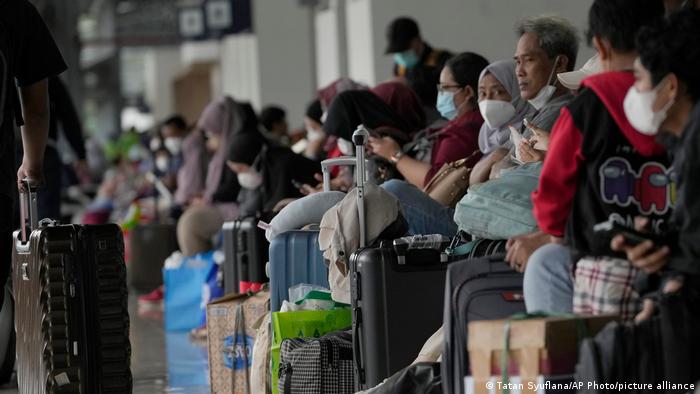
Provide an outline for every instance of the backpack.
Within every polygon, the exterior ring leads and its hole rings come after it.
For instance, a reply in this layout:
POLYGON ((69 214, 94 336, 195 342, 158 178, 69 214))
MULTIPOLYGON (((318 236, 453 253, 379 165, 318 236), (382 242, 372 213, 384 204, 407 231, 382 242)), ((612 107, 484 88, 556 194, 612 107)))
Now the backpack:
POLYGON ((591 394, 614 392, 674 393, 690 391, 689 385, 700 379, 700 340, 697 335, 700 325, 700 319, 697 294, 686 287, 679 293, 661 295, 658 304, 658 313, 650 318, 635 324, 612 322, 593 338, 588 338, 582 341, 576 372, 576 382, 633 382, 646 385, 643 389, 632 389, 608 390, 595 386, 585 386, 578 392, 591 394), (688 385, 684 388, 673 387, 673 384, 688 385))
POLYGON ((531 199, 531 194, 537 187, 542 167, 541 162, 522 165, 508 171, 504 171, 500 178, 488 181, 484 183, 471 186, 466 194, 455 207, 454 219, 461 230, 475 237, 494 240, 505 239, 537 230, 537 225, 532 213, 533 205, 531 199))

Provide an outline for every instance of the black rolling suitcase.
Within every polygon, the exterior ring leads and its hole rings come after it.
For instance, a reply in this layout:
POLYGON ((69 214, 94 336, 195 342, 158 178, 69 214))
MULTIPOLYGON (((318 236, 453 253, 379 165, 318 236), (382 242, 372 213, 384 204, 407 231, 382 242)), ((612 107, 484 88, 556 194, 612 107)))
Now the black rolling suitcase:
POLYGON ((150 223, 152 224, 138 225, 131 230, 129 238, 130 246, 130 255, 127 270, 127 282, 130 287, 140 292, 146 292, 151 291, 163 284, 163 277, 162 270, 166 259, 174 252, 178 250, 178 246, 175 225, 150 223))
POLYGON ((515 271, 504 261, 504 254, 464 260, 450 264, 447 270, 444 295, 444 344, 441 365, 441 374, 444 393, 464 393, 464 379, 469 373, 469 367, 467 349, 467 326, 469 321, 496 319, 502 319, 517 313, 525 312, 523 293, 523 274, 515 271))
POLYGON ((86 226, 62 225, 44 221, 38 223, 36 216, 36 192, 21 196, 22 229, 14 233, 13 271, 12 276, 15 300, 17 341, 17 375, 20 394, 80 393, 84 394, 131 393, 133 385, 130 364, 129 320, 127 302, 126 274, 123 256, 124 248, 121 230, 117 225, 86 226))
POLYGON ((225 294, 234 293, 244 293, 250 290, 257 291, 256 286, 262 283, 269 282, 265 273, 265 266, 268 261, 269 251, 269 243, 266 238, 264 230, 257 227, 258 220, 254 216, 226 223, 222 227, 223 244, 225 259, 223 268, 225 294))
POLYGON ((433 249, 412 245, 408 247, 406 243, 387 241, 381 242, 378 247, 366 247, 364 196, 365 174, 364 146, 370 133, 361 125, 353 135, 353 141, 356 147, 356 180, 358 191, 358 206, 361 249, 350 257, 351 294, 353 325, 353 342, 355 365, 355 383, 358 390, 374 387, 392 374, 407 366, 415 359, 426 340, 441 326, 445 271, 447 264, 446 256, 440 252, 449 242, 433 249))
POLYGON ((352 286, 353 338, 355 343, 356 379, 359 389, 367 389, 375 386, 396 372, 408 366, 418 355, 426 340, 442 326, 445 274, 448 262, 438 250, 421 250, 409 251, 402 257, 390 242, 384 242, 378 247, 361 249, 351 257, 352 286))

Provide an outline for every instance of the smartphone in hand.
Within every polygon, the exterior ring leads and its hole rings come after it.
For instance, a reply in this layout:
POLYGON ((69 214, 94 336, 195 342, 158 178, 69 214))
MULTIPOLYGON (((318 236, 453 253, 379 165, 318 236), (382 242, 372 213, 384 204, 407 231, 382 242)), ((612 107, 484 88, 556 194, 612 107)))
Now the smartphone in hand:
POLYGON ((667 243, 664 236, 660 234, 648 233, 644 233, 632 228, 610 220, 605 222, 599 223, 593 226, 593 231, 597 234, 606 235, 611 238, 617 235, 624 235, 626 244, 632 246, 636 246, 647 241, 653 241, 657 248, 667 243))

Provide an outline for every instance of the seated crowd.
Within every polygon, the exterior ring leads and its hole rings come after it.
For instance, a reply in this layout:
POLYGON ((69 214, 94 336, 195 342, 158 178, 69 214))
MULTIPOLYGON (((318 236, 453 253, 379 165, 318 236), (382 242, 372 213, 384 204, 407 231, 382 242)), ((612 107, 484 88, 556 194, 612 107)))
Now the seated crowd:
MULTIPOLYGON (((395 60, 395 78, 371 89, 345 77, 320 90, 306 110, 303 127, 290 131, 283 108, 267 107, 258 118, 250 104, 225 97, 210 102, 191 131, 178 116, 164 122, 150 143, 153 171, 174 195, 168 214, 178 221, 177 234, 182 253, 187 256, 212 249, 223 222, 251 215, 267 220, 292 200, 321 191, 320 160, 355 154, 351 135, 360 124, 372 130, 367 147, 371 180, 397 198, 411 234, 438 234, 470 241, 491 233, 493 239, 506 239, 506 259, 515 270, 525 273, 524 295, 528 310, 555 313, 617 314, 628 321, 650 315, 656 290, 696 297, 700 266, 700 211, 695 208, 693 173, 700 164, 700 104, 700 48, 700 12, 685 4, 674 10, 665 10, 663 0, 595 0, 590 9, 586 37, 596 54, 581 70, 575 70, 579 48, 579 32, 565 19, 549 16, 526 18, 517 24, 512 50, 493 62, 474 52, 456 54, 432 48, 424 41, 414 20, 397 18, 388 28, 389 49, 395 60), (470 168, 468 180, 457 197, 490 183, 512 194, 527 189, 528 219, 536 223, 532 231, 514 234, 492 231, 469 233, 456 205, 434 197, 430 187, 449 165, 470 168), (621 232, 600 230, 607 221, 649 237, 640 243, 621 232), (508 186, 525 182, 533 184, 507 190, 508 186)), ((119 167, 106 179, 94 207, 104 208, 117 188, 140 187, 138 172, 125 154, 119 167)), ((334 168, 331 189, 346 191, 353 185, 351 169, 334 168)))

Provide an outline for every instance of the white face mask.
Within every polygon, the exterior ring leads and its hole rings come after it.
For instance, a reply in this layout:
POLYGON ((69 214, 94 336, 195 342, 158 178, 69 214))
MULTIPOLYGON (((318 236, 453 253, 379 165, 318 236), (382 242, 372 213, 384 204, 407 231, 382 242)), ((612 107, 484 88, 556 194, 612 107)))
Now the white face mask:
POLYGON ((149 146, 151 151, 154 152, 158 150, 160 148, 161 144, 161 140, 158 138, 151 138, 149 146))
POLYGON ((498 100, 483 100, 479 102, 480 112, 489 128, 494 129, 502 128, 506 123, 515 116, 516 111, 513 105, 509 102, 498 100))
POLYGON ((641 133, 647 135, 656 135, 661 125, 666 118, 668 109, 673 105, 674 100, 670 100, 667 105, 658 112, 654 112, 652 109, 657 97, 657 87, 647 92, 639 92, 634 85, 628 91, 624 100, 623 105, 626 117, 632 126, 641 133))
POLYGON ((317 130, 313 128, 309 127, 307 127, 307 140, 310 141, 317 141, 322 139, 325 137, 325 133, 321 130, 317 130))
POLYGON ((553 67, 548 79, 547 85, 542 88, 535 97, 527 101, 537 110, 539 110, 545 106, 550 100, 556 90, 555 86, 551 84, 553 76, 554 76, 559 57, 558 55, 555 59, 553 67))
POLYGON ((169 158, 165 156, 160 156, 156 158, 155 163, 156 169, 161 172, 164 173, 169 169, 169 158))
POLYGON ((169 137, 165 139, 164 144, 166 148, 171 154, 176 155, 180 153, 182 147, 183 141, 181 138, 173 137, 169 137))
POLYGON ((243 188, 247 189, 252 190, 256 189, 261 186, 263 182, 263 178, 261 174, 251 168, 249 171, 237 174, 237 178, 239 183, 243 188))
POLYGON ((354 155, 355 149, 355 145, 351 142, 341 138, 339 138, 337 142, 338 144, 339 149, 342 154, 346 156, 350 156, 354 155))

